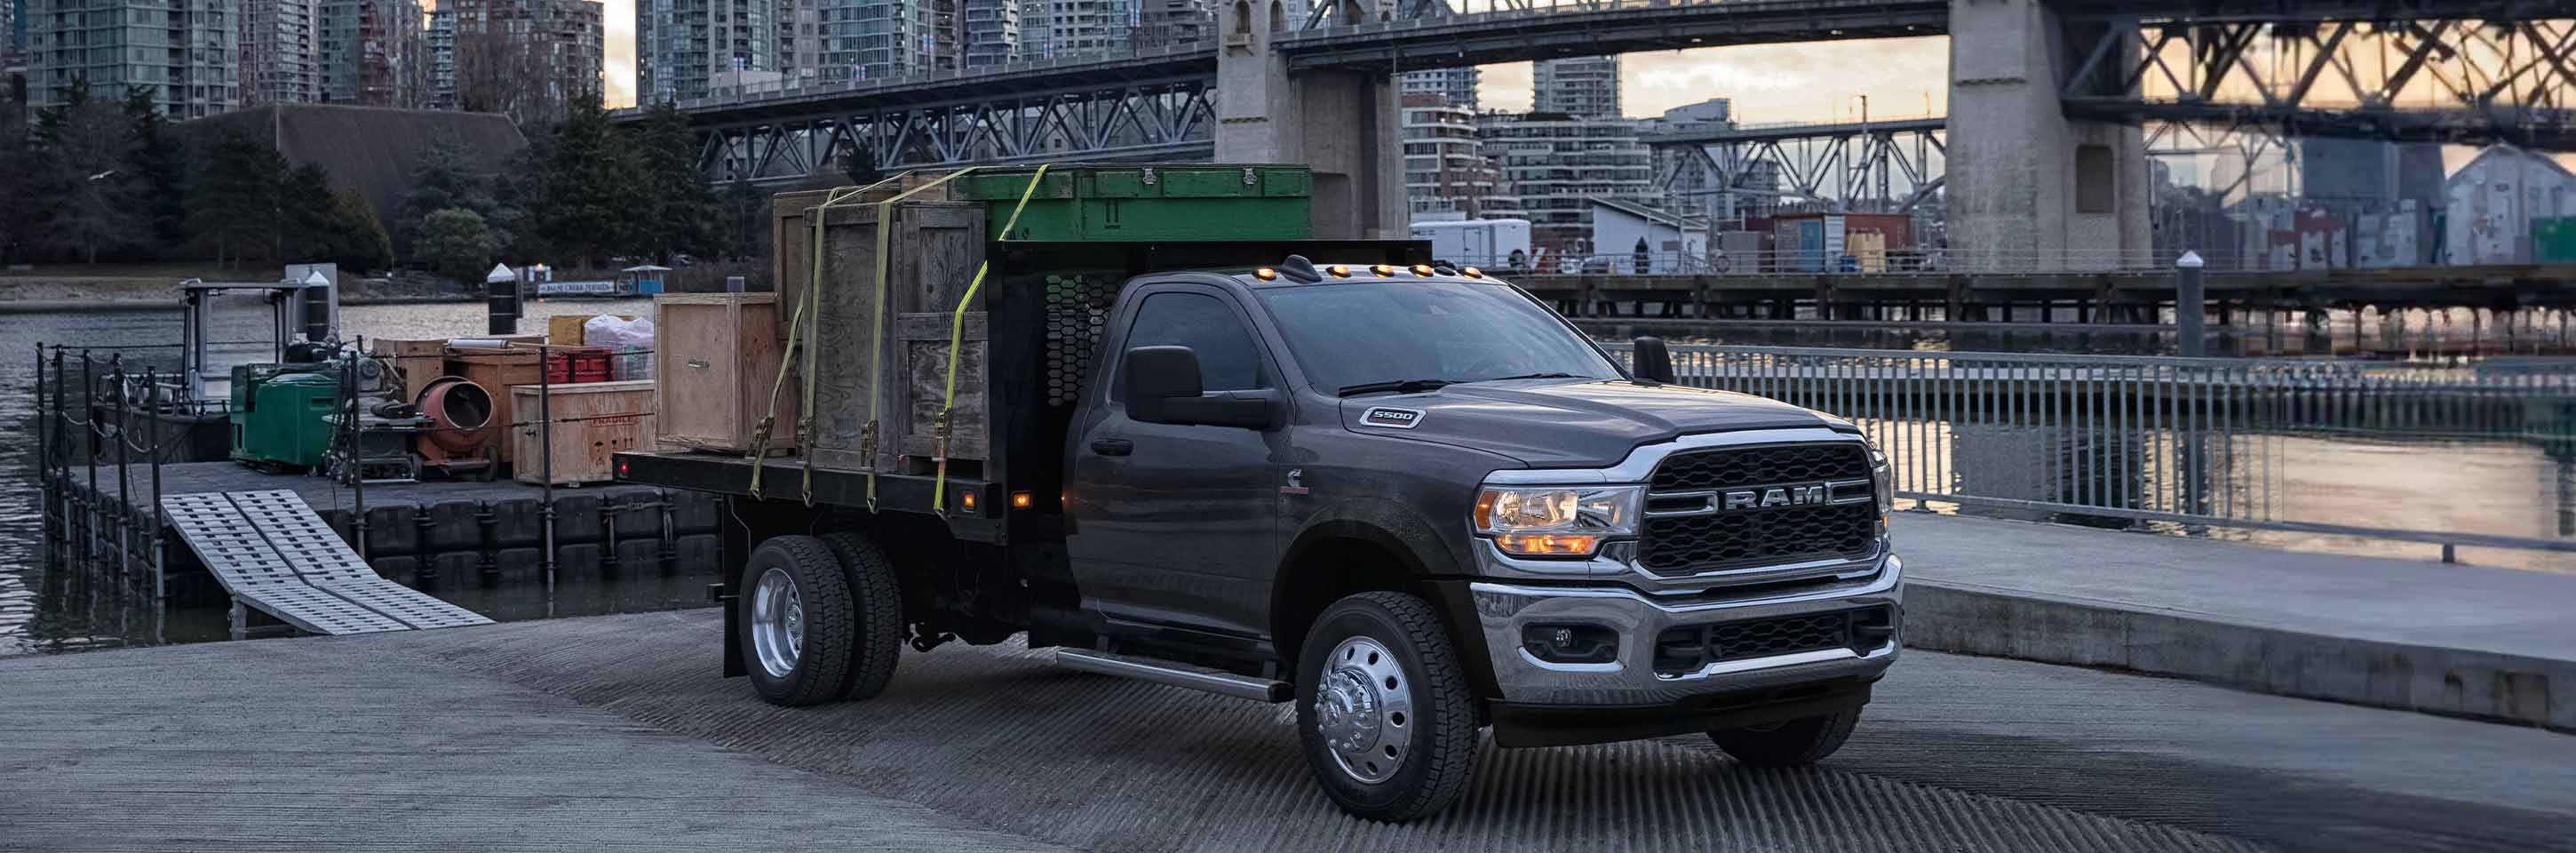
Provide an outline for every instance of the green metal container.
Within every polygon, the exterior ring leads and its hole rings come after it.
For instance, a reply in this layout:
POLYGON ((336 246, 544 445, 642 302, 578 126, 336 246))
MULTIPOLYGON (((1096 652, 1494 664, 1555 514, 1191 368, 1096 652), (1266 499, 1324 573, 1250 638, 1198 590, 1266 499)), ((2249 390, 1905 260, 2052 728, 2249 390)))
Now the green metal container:
POLYGON ((2534 219, 2531 230, 2534 262, 2540 264, 2576 264, 2576 217, 2548 217, 2534 219))
POLYGON ((255 467, 288 470, 309 469, 323 464, 334 434, 331 416, 340 404, 339 381, 328 365, 261 365, 236 365, 231 372, 231 395, 232 459, 255 467))
POLYGON ((955 198, 986 202, 990 217, 987 234, 1015 241, 1132 241, 1299 240, 1311 238, 1312 171, 1305 166, 1258 164, 1077 164, 1050 168, 1007 236, 1002 231, 1022 193, 1027 190, 1034 167, 978 172, 959 178, 955 198))

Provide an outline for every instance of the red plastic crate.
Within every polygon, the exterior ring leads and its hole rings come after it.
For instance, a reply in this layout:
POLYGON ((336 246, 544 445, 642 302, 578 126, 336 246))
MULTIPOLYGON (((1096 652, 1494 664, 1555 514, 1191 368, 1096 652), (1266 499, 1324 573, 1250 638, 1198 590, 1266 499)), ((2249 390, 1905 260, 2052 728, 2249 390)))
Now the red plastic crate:
POLYGON ((547 363, 547 381, 551 384, 573 384, 609 381, 611 372, 610 361, 611 350, 607 347, 569 347, 553 349, 547 363))

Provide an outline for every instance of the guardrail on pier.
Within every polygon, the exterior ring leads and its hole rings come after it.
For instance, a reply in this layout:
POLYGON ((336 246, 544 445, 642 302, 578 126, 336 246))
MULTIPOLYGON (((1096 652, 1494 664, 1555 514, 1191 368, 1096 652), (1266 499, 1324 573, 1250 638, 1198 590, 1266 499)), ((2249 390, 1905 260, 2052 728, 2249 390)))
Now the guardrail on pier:
POLYGON ((2356 362, 1904 351, 1684 345, 1670 348, 1681 384, 1751 393, 1839 415, 1860 424, 1894 460, 1899 497, 1976 507, 2219 527, 2280 530, 2442 544, 2447 558, 2455 545, 2576 553, 2576 360, 2528 358, 2459 369, 2356 362), (2476 530, 2480 507, 2525 499, 2532 484, 2495 482, 2489 494, 2457 494, 2425 478, 2370 484, 2377 497, 2334 485, 2337 472, 2319 469, 2373 450, 2396 449, 2426 472, 2490 461, 2475 450, 2536 451, 2540 502, 2554 501, 2555 532, 2476 530), (2399 523, 2356 522, 2327 515, 2375 503, 2399 523))

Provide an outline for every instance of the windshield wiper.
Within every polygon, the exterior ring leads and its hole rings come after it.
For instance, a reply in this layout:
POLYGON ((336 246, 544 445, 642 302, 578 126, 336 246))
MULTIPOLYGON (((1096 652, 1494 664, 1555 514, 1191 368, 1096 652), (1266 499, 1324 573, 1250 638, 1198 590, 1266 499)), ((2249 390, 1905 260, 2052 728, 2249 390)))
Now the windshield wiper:
POLYGON ((1450 380, 1438 379, 1403 379, 1359 384, 1341 387, 1337 392, 1338 396, 1350 396, 1355 394, 1385 392, 1413 393, 1434 390, 1454 383, 1450 380))
POLYGON ((1497 377, 1477 381, 1500 381, 1534 379, 1574 378, 1582 378, 1574 374, 1559 372, 1540 372, 1513 376, 1497 377))

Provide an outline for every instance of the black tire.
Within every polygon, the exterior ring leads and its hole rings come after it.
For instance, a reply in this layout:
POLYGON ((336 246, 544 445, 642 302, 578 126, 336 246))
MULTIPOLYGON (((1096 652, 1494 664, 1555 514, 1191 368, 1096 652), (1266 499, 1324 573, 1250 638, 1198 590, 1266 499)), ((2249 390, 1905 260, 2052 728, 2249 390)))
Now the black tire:
POLYGON ((851 593, 855 623, 852 631, 848 665, 839 694, 845 699, 860 700, 879 695, 888 685, 898 665, 905 632, 900 584, 890 560, 869 538, 852 531, 840 531, 820 537, 840 565, 851 593))
POLYGON ((1862 709, 1855 707, 1837 713, 1795 719, 1768 726, 1712 730, 1708 736, 1725 752, 1740 762, 1750 765, 1773 767, 1802 766, 1818 762, 1839 750, 1855 727, 1862 709))
POLYGON ((807 706, 835 700, 840 696, 849 662, 854 619, 850 591, 838 560, 824 543, 811 536, 792 535, 770 538, 754 550, 747 564, 739 606, 740 645, 749 679, 762 700, 785 706, 807 706), (773 570, 783 573, 801 604, 802 643, 799 651, 783 673, 774 673, 764 660, 757 641, 763 628, 757 621, 764 579, 773 570))
POLYGON ((1478 730, 1471 694, 1454 648, 1434 607, 1416 595, 1375 591, 1343 598, 1326 609, 1313 624, 1300 655, 1296 703, 1301 741, 1315 778, 1331 799, 1348 813, 1367 819, 1393 822, 1415 820, 1446 808, 1464 792, 1476 758, 1478 730), (1324 710, 1317 697, 1335 663, 1328 660, 1345 641, 1365 637, 1392 653, 1403 674, 1397 689, 1408 692, 1412 715, 1379 723, 1412 727, 1399 764, 1387 777, 1371 783, 1343 766, 1322 729, 1324 710))

